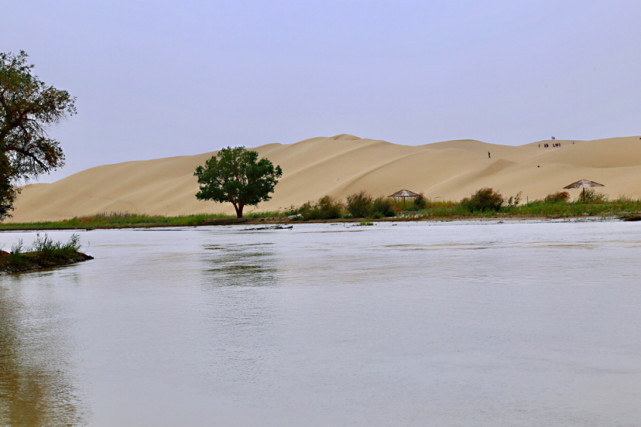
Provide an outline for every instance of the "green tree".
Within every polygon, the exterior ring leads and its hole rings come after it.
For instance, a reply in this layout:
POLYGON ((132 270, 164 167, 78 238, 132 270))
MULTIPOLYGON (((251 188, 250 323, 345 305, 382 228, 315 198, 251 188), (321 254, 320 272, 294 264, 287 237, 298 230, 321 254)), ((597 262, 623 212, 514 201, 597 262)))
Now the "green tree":
POLYGON ((27 54, 22 51, 16 55, 9 53, 0 53, 0 219, 9 216, 17 191, 14 185, 17 180, 49 172, 64 165, 64 155, 59 142, 48 137, 45 127, 58 122, 65 117, 76 113, 75 100, 67 91, 57 89, 42 82, 32 71, 33 65, 27 63, 27 54))
POLYGON ((205 166, 198 166, 194 174, 198 179, 200 190, 195 196, 201 200, 211 200, 222 203, 229 202, 234 206, 238 219, 243 217, 243 208, 247 205, 256 205, 260 202, 270 200, 270 195, 282 174, 281 166, 275 166, 266 158, 258 159, 258 153, 241 147, 232 148, 228 147, 223 149, 206 161, 205 166))

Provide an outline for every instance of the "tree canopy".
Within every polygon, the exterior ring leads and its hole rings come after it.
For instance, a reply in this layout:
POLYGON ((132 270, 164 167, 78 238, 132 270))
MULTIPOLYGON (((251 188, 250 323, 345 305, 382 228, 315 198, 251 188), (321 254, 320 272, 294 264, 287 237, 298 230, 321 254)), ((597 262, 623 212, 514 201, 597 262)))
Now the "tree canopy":
POLYGON ((16 55, 11 53, 0 53, 0 219, 10 214, 17 191, 14 185, 17 180, 50 172, 64 165, 64 155, 59 142, 47 136, 46 127, 76 113, 75 100, 68 92, 46 84, 33 74, 33 65, 27 63, 27 54, 23 51, 16 55))
POLYGON ((210 200, 222 203, 229 202, 234 206, 238 219, 243 217, 243 208, 248 205, 256 205, 261 202, 270 200, 274 188, 282 174, 281 166, 274 166, 271 161, 265 158, 258 159, 258 153, 241 147, 232 148, 228 147, 223 149, 206 161, 205 166, 198 166, 194 174, 198 179, 200 190, 195 196, 201 200, 210 200))

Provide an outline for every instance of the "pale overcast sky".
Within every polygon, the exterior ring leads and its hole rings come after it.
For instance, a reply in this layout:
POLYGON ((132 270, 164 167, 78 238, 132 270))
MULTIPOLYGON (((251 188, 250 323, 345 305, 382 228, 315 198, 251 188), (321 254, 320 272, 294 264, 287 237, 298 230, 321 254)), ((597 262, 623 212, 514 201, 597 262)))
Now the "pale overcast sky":
POLYGON ((641 134, 641 0, 558 0, 410 1, 396 0, 182 1, 0 0, 2 52, 26 50, 40 78, 77 96, 78 114, 49 131, 60 140, 67 157, 67 167, 42 181, 50 181, 99 164, 208 152, 228 145, 252 147, 272 142, 290 143, 311 137, 344 133, 414 145, 453 139, 470 138, 501 144, 519 145, 555 136, 564 139, 590 139, 641 134))

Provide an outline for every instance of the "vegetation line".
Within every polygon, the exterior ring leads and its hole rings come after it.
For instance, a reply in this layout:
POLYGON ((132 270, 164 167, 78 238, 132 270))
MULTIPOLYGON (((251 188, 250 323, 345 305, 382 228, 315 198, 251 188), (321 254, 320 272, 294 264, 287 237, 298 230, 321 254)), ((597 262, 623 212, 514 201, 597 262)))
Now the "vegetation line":
POLYGON ((509 197, 506 201, 500 194, 486 187, 459 202, 447 201, 433 201, 421 196, 405 203, 382 197, 374 199, 365 192, 350 195, 345 202, 326 196, 315 202, 308 202, 299 207, 291 207, 285 211, 254 213, 239 219, 233 216, 206 214, 171 217, 123 213, 107 213, 55 222, 11 223, 0 224, 0 230, 102 229, 109 228, 139 228, 220 225, 243 223, 282 223, 306 221, 356 221, 388 218, 396 220, 446 220, 496 218, 500 219, 555 218, 567 218, 593 216, 616 217, 631 219, 641 219, 641 201, 622 198, 612 200, 588 190, 577 200, 571 203, 568 192, 550 194, 545 199, 521 203, 519 195, 509 197))
POLYGON ((69 220, 26 223, 6 223, 0 224, 0 230, 44 230, 85 229, 83 230, 122 228, 140 228, 190 226, 210 225, 239 223, 262 217, 283 216, 279 213, 263 213, 247 215, 245 219, 237 220, 235 216, 229 216, 217 214, 205 214, 170 217, 156 215, 134 214, 123 212, 114 212, 82 217, 75 217, 69 220))

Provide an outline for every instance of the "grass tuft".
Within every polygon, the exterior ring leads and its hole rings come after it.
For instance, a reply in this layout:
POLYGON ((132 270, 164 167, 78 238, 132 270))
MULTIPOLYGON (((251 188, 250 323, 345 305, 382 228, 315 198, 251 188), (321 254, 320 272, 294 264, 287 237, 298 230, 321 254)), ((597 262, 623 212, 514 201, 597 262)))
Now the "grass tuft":
POLYGON ((12 273, 35 270, 69 264, 90 259, 93 257, 79 252, 80 246, 80 239, 78 234, 72 235, 68 242, 64 243, 52 240, 48 235, 41 236, 38 234, 31 248, 25 249, 22 239, 13 245, 10 253, 0 252, 0 271, 12 273))

